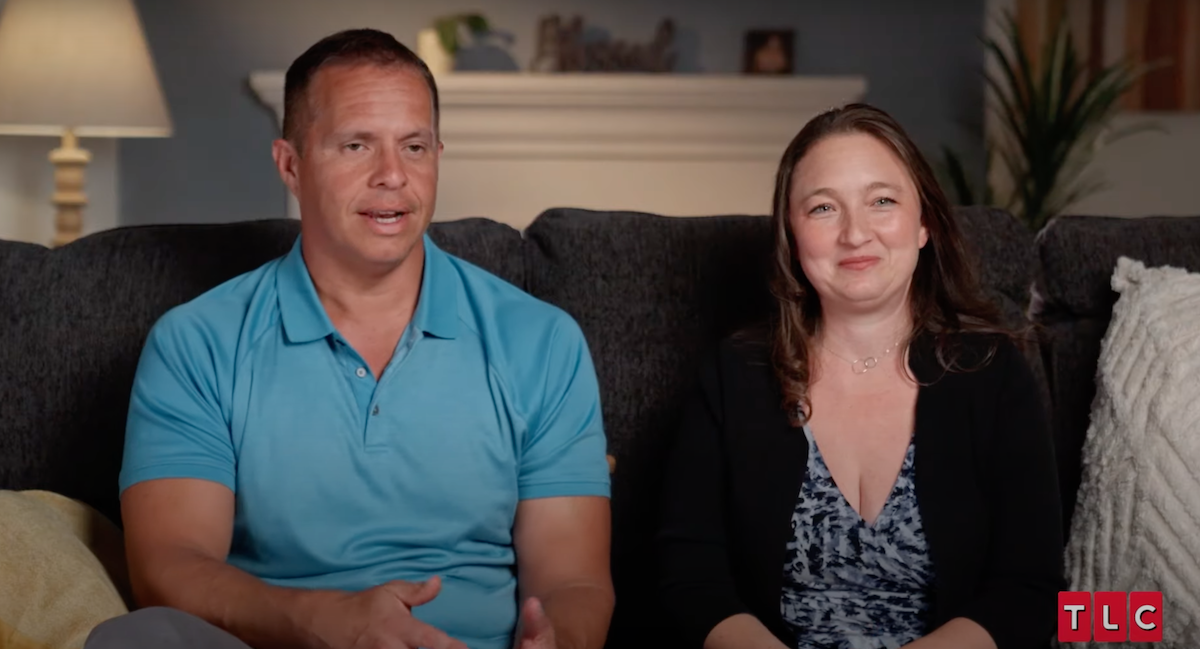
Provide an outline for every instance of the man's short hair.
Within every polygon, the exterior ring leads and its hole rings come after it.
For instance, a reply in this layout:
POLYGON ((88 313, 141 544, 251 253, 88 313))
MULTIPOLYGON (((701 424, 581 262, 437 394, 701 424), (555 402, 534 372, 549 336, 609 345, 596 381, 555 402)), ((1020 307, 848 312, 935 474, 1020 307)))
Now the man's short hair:
POLYGON ((309 48, 293 62, 286 72, 283 129, 283 136, 299 150, 303 148, 302 135, 311 117, 311 107, 308 102, 308 88, 319 69, 328 64, 371 64, 413 69, 422 76, 431 94, 434 129, 437 130, 439 121, 439 98, 434 78, 425 62, 410 49, 385 32, 372 29, 350 29, 327 36, 309 48))

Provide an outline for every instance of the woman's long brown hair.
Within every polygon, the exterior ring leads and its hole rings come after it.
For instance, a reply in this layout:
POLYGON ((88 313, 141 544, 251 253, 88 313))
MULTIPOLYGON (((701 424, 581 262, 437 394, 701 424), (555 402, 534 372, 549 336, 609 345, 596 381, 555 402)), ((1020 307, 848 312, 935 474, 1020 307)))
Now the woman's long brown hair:
MULTIPOLYGON (((793 425, 799 426, 813 414, 809 393, 812 350, 821 320, 820 298, 796 259, 796 244, 789 221, 793 173, 798 163, 818 141, 833 135, 859 133, 871 135, 889 147, 905 165, 919 193, 922 223, 928 231, 928 244, 920 251, 909 294, 912 326, 908 342, 925 333, 933 336, 938 361, 948 372, 961 369, 955 334, 973 332, 1011 336, 997 307, 983 295, 949 203, 929 164, 902 128, 889 114, 869 105, 858 103, 827 111, 810 121, 794 138, 782 156, 777 174, 773 203, 774 255, 771 286, 777 309, 772 329, 772 356, 774 371, 782 387, 783 405, 793 425)), ((995 351, 995 345, 982 361, 987 362, 995 351)))

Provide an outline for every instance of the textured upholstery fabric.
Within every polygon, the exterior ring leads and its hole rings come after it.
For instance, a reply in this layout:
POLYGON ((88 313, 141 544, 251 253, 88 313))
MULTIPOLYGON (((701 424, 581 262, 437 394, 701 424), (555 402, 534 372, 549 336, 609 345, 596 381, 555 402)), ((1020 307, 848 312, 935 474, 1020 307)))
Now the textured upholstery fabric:
POLYGON ((517 287, 524 288, 526 283, 526 260, 523 252, 525 245, 521 233, 510 226, 481 217, 454 221, 432 223, 429 230, 430 236, 439 247, 446 252, 487 270, 517 287))
POLYGON ((1053 220, 1038 236, 1040 260, 1045 276, 1044 297, 1048 304, 1078 316, 1098 316, 1108 320, 1116 297, 1109 284, 1117 259, 1122 255, 1144 261, 1148 266, 1171 265, 1188 268, 1200 268, 1200 217, 1155 217, 1129 218, 1082 216, 1071 216, 1053 220))
POLYGON ((126 613, 130 598, 123 542, 120 531, 109 521, 84 504, 48 492, 0 490, 0 611, 0 646, 12 649, 82 649, 93 627, 111 618, 126 613))
POLYGON ((1082 450, 1083 477, 1065 559, 1070 591, 1160 591, 1165 608, 1162 641, 1164 647, 1200 647, 1200 512, 1200 341, 1200 275, 1174 267, 1145 267, 1141 262, 1121 257, 1111 278, 1111 287, 1119 293, 1098 359, 1097 390, 1086 440, 1082 450))
MULTIPOLYGON (((288 251, 300 229, 298 221, 278 220, 216 225, 156 226, 123 228, 95 234, 58 250, 22 243, 0 242, 0 381, 0 489, 44 489, 86 502, 114 521, 120 521, 116 479, 120 464, 129 394, 140 351, 151 325, 168 309, 288 251)), ((429 234, 442 248, 519 285, 525 281, 520 232, 486 219, 435 223, 429 234)))
POLYGON ((1080 482, 1080 454, 1090 420, 1100 348, 1117 296, 1110 286, 1117 259, 1122 255, 1142 261, 1148 266, 1170 265, 1194 271, 1200 270, 1200 217, 1164 217, 1124 218, 1068 215, 1054 220, 1036 237, 1042 276, 1038 279, 1036 307, 1033 317, 1040 325, 1041 344, 1054 407, 1052 425, 1055 434, 1064 509, 1064 523, 1070 524, 1080 482))
POLYGON ((1021 310, 1028 304, 1031 287, 1038 276, 1038 262, 1035 238, 1028 228, 1007 212, 995 208, 977 207, 956 208, 955 213, 962 231, 969 244, 971 252, 980 262, 978 271, 980 280, 985 287, 1002 293, 1012 299, 1021 310))
POLYGON ((610 452, 618 458, 613 481, 613 570, 619 602, 609 637, 612 647, 642 642, 657 633, 651 540, 656 520, 660 472, 666 444, 677 423, 677 414, 700 366, 701 354, 722 337, 766 311, 765 271, 770 249, 769 220, 751 216, 687 219, 618 212, 593 212, 563 209, 543 213, 525 232, 530 245, 529 290, 533 295, 562 307, 580 323, 596 362, 610 452))

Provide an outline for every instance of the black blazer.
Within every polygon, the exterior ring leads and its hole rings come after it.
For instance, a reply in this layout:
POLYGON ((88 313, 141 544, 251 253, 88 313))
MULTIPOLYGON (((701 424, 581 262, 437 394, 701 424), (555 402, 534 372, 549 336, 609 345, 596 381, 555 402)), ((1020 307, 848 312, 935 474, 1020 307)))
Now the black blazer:
MULTIPOLYGON (((937 361, 931 339, 924 336, 911 345, 909 365, 919 382, 915 427, 915 488, 935 575, 932 630, 957 616, 972 619, 989 632, 999 649, 1047 647, 1056 627, 1057 592, 1065 588, 1061 515, 1055 459, 1044 407, 1030 369, 1014 344, 1004 341, 989 363, 976 371, 946 373, 937 361)), ((687 408, 666 468, 659 538, 660 594, 669 616, 689 647, 699 647, 716 624, 737 613, 751 613, 789 647, 795 643, 780 614, 786 546, 791 536, 791 518, 805 475, 807 444, 802 430, 790 426, 780 406, 782 393, 770 367, 767 346, 761 342, 726 340, 701 374, 698 388, 687 408)), ((981 358, 986 342, 981 335, 960 336, 965 360, 981 358)))

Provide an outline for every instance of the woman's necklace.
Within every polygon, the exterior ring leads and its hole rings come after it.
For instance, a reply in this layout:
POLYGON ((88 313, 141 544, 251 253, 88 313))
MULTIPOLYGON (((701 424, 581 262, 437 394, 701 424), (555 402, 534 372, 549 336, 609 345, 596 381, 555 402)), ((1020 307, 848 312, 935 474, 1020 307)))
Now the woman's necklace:
POLYGON ((823 343, 818 343, 824 349, 838 358, 850 364, 853 374, 864 374, 868 371, 878 366, 879 361, 884 358, 899 345, 899 340, 883 352, 879 357, 871 356, 852 360, 844 357, 825 346, 823 343))

